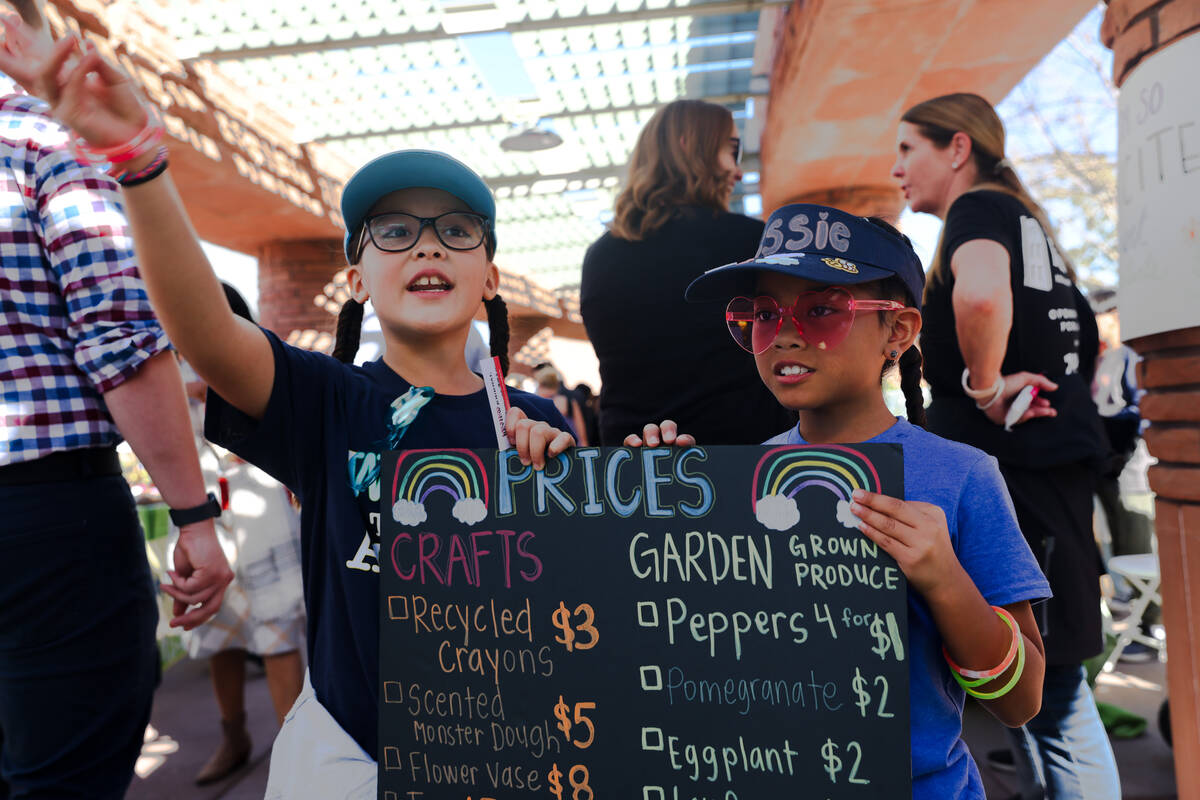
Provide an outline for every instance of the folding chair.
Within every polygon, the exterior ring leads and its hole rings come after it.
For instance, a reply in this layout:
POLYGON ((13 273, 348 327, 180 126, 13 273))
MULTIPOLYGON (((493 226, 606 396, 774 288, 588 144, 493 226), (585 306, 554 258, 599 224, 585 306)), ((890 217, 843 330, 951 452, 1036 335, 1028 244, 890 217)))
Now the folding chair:
POLYGON ((1115 647, 1104 663, 1102 671, 1111 672, 1125 647, 1133 641, 1152 647, 1161 653, 1165 644, 1157 638, 1145 635, 1141 630, 1142 620, 1151 602, 1161 605, 1162 599, 1159 592, 1160 574, 1156 555, 1151 553, 1112 557, 1108 562, 1108 569, 1124 578, 1137 592, 1137 596, 1131 601, 1124 629, 1118 636, 1115 647))

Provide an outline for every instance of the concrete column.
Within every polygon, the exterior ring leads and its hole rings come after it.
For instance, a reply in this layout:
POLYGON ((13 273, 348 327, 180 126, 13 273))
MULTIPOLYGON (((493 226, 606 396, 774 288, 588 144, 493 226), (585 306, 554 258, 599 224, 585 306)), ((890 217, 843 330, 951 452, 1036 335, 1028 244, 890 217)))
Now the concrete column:
MULTIPOLYGON (((342 297, 331 285, 335 274, 346 267, 340 239, 273 241, 258 250, 259 270, 258 276, 260 323, 286 340, 296 332, 295 339, 304 331, 333 334, 336 323, 336 316, 342 297)), ((306 338, 310 347, 314 338, 310 333, 306 338)))
POLYGON ((1137 322, 1127 343, 1145 358, 1141 368, 1142 385, 1148 392, 1141 405, 1142 415, 1152 423, 1145 436, 1150 451, 1160 462, 1150 470, 1150 486, 1156 494, 1156 525, 1169 656, 1167 674, 1177 783, 1180 800, 1200 800, 1200 649, 1200 523, 1200 313, 1160 299, 1174 287, 1179 296, 1196 297, 1191 287, 1197 268, 1196 223, 1193 215, 1190 236, 1177 234, 1196 209, 1200 182, 1200 143, 1188 136, 1200 123, 1184 81, 1200 73, 1200 3, 1196 0, 1111 0, 1101 29, 1102 39, 1114 52, 1114 83, 1123 87, 1136 67, 1141 67, 1121 98, 1121 265, 1122 326, 1131 313, 1137 322), (1156 144, 1170 132, 1178 149, 1144 151, 1146 139, 1156 144), (1191 63, 1161 75, 1161 66, 1182 58, 1191 63), (1154 170, 1144 171, 1148 151, 1154 156, 1154 170), (1165 220, 1164 233, 1154 226, 1161 220, 1165 220), (1169 324, 1158 323, 1169 313, 1169 324))

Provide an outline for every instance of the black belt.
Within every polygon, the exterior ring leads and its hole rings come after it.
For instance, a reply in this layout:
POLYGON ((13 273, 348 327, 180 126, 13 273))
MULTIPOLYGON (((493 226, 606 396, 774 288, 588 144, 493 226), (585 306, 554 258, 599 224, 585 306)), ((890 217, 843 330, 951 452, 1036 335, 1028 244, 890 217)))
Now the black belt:
POLYGON ((89 448, 57 452, 37 459, 0 466, 0 485, 24 485, 68 481, 123 474, 115 448, 89 448))

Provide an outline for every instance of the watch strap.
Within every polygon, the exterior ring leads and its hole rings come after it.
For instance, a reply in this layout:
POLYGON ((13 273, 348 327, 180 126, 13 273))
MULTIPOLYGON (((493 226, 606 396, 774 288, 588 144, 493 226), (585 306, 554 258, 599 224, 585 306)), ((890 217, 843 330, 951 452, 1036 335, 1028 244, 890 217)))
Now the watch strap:
POLYGON ((221 504, 213 493, 209 491, 206 501, 198 506, 182 509, 169 509, 169 515, 172 522, 179 528, 189 524, 220 516, 222 512, 221 504))

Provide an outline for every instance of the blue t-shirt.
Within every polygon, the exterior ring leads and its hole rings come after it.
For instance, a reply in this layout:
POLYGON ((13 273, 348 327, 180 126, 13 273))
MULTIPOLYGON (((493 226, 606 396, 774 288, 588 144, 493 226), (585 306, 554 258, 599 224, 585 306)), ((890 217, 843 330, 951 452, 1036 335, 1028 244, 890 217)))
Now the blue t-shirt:
MULTIPOLYGON (((376 758, 377 734, 379 603, 379 480, 368 480, 386 446, 391 403, 411 386, 379 359, 356 368, 328 356, 294 348, 265 330, 273 350, 275 375, 269 403, 261 420, 253 420, 209 391, 205 437, 235 452, 291 488, 301 501, 302 558, 310 672, 316 696, 349 735, 370 755, 376 758), (364 488, 357 494, 352 486, 352 475, 364 488)), ((404 449, 493 448, 497 443, 485 390, 468 395, 435 395, 420 411, 400 441, 404 449)), ((510 404, 564 431, 568 427, 551 400, 509 389, 510 404)))
MULTIPOLYGON (((951 542, 958 559, 988 603, 996 606, 1050 597, 1050 588, 1017 525, 1014 508, 994 458, 975 448, 939 437, 898 418, 893 426, 864 443, 897 443, 903 445, 905 499, 935 504, 945 511, 951 542)), ((963 707, 966 695, 954 679, 941 653, 942 639, 924 599, 910 588, 908 598, 910 669, 910 698, 913 799, 985 798, 979 772, 961 736, 963 707)), ((808 445, 794 428, 765 442, 771 445, 808 445)))

